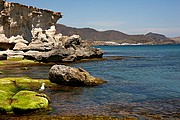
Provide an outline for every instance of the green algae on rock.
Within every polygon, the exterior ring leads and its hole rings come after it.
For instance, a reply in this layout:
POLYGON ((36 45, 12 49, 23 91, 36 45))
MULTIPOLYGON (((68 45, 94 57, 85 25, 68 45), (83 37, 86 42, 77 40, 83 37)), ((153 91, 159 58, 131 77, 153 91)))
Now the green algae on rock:
MULTIPOLYGON (((18 114, 31 112, 35 110, 48 108, 49 104, 48 99, 45 97, 43 97, 39 96, 37 92, 30 91, 24 90, 25 91, 21 91, 16 94, 12 97, 12 101, 11 105, 14 112, 15 113, 17 113, 18 114)), ((44 96, 46 96, 45 93, 44 96)))
POLYGON ((10 99, 12 96, 13 95, 5 91, 1 90, 0 91, 0 113, 4 113, 12 111, 12 108, 10 104, 11 100, 10 99))
POLYGON ((51 84, 49 80, 36 79, 32 79, 27 77, 13 78, 13 77, 11 78, 0 78, 0 113, 6 113, 10 112, 19 113, 18 111, 20 111, 23 113, 30 112, 34 110, 43 109, 47 108, 49 105, 49 98, 44 94, 35 92, 29 90, 37 90, 37 88, 39 88, 42 83, 46 83, 48 85, 46 86, 54 85, 52 82, 51 84), (34 108, 33 106, 34 104, 34 108))

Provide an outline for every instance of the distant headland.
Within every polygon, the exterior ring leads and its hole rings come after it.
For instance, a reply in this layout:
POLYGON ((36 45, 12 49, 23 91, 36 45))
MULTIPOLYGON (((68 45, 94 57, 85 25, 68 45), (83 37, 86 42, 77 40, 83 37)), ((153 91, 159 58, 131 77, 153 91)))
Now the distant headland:
POLYGON ((90 44, 95 45, 148 45, 165 44, 176 44, 180 43, 180 39, 178 42, 177 38, 169 38, 164 35, 150 32, 144 35, 145 34, 133 35, 129 35, 119 31, 112 30, 102 31, 98 31, 92 28, 79 28, 71 27, 61 24, 56 24, 57 33, 61 33, 64 35, 70 36, 74 34, 76 34, 80 35, 83 40, 87 40, 90 44))

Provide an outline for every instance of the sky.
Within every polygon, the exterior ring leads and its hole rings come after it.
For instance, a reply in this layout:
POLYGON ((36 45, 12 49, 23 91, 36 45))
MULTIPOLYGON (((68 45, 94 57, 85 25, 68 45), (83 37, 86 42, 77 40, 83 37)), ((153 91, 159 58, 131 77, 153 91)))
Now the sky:
POLYGON ((15 2, 33 6, 40 8, 53 10, 54 11, 63 13, 63 17, 57 22, 68 26, 80 28, 93 28, 100 31, 111 30, 117 30, 131 35, 138 34, 147 34, 148 32, 152 32, 166 35, 168 37, 175 37, 180 36, 180 0, 5 0, 11 2, 15 2))

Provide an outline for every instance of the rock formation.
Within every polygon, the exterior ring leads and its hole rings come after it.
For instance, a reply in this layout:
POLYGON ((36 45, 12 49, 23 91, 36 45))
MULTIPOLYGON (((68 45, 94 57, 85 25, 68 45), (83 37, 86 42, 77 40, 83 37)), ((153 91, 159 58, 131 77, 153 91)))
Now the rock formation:
POLYGON ((52 66, 49 72, 49 78, 51 82, 61 85, 74 86, 93 86, 101 84, 106 83, 106 82, 98 78, 96 78, 90 75, 88 72, 81 68, 75 68, 63 65, 56 65, 52 66))
POLYGON ((85 58, 102 57, 103 51, 95 48, 91 48, 80 39, 82 38, 78 35, 73 35, 69 37, 61 34, 56 34, 56 30, 55 25, 59 18, 63 17, 60 12, 54 12, 49 10, 39 9, 31 6, 27 6, 16 3, 6 2, 4 0, 0 0, 0 13, 1 11, 0 20, 0 49, 13 49, 12 53, 13 55, 13 51, 24 51, 23 56, 28 59, 33 59, 37 61, 46 62, 54 62, 69 61, 73 61, 85 58))
POLYGON ((27 40, 25 41, 31 42, 32 38, 34 39, 38 33, 39 32, 40 33, 43 31, 48 33, 46 34, 52 34, 52 32, 55 32, 54 26, 59 18, 63 17, 62 16, 60 12, 54 12, 49 10, 39 9, 31 6, 27 6, 16 3, 6 2, 4 0, 0 0, 0 9, 1 13, 0 18, 0 33, 3 38, 4 36, 4 42, 16 42, 16 39, 23 40, 27 40), (11 40, 13 41, 8 41, 9 38, 13 39, 11 40))

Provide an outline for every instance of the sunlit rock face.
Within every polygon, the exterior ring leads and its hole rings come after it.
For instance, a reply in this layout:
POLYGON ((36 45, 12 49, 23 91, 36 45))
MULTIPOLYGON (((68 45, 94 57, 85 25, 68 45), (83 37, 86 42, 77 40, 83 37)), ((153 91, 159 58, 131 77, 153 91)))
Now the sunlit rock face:
POLYGON ((104 52, 102 50, 90 47, 85 43, 83 41, 79 35, 65 36, 60 33, 56 35, 56 31, 55 24, 62 16, 60 12, 54 12, 50 10, 41 9, 30 6, 27 6, 17 3, 6 2, 2 0, 0 0, 0 13, 1 11, 0 18, 0 50, 8 50, 8 49, 12 50, 10 55, 7 51, 6 53, 8 57, 13 57, 11 56, 16 55, 16 51, 22 51, 22 55, 25 58, 43 62, 70 62, 82 59, 89 58, 102 57, 104 52))
MULTIPOLYGON (((55 34, 55 26, 54 26, 59 18, 63 17, 62 16, 60 12, 54 12, 49 10, 39 9, 31 6, 27 6, 17 3, 5 2, 4 0, 0 0, 0 13, 1 11, 0 18, 0 36, 2 36, 2 39, 1 37, 0 42, 9 42, 8 39, 12 37, 15 37, 15 39, 18 35, 23 37, 23 39, 30 43, 33 40, 31 39, 37 38, 38 34, 45 34, 50 36, 54 34, 55 34)), ((12 40, 11 38, 11 42, 15 42, 12 40)))

